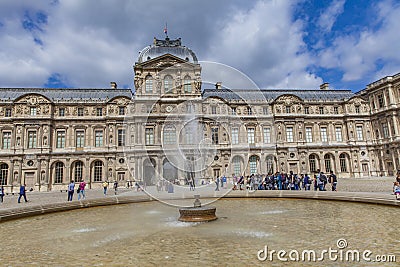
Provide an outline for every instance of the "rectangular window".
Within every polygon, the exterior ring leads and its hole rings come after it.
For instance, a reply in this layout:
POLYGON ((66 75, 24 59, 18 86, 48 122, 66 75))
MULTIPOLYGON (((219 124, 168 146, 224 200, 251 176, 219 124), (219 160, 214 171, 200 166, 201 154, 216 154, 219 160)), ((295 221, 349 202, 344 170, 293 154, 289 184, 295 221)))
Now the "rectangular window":
POLYGON ((286 130, 286 136, 287 142, 293 142, 293 127, 287 127, 286 130))
POLYGON ((236 115, 237 114, 236 111, 236 107, 232 107, 231 111, 231 115, 236 115))
POLYGON ((11 108, 6 108, 5 115, 5 117, 11 117, 12 116, 12 112, 11 108))
POLYGON ((383 134, 384 138, 388 138, 389 136, 389 132, 387 123, 382 123, 383 134))
POLYGON ((239 129, 237 128, 232 128, 232 144, 238 144, 239 142, 239 135, 238 137, 239 129))
POLYGON ((363 130, 362 126, 356 126, 357 141, 358 140, 360 141, 363 140, 363 130))
POLYGON ((286 112, 287 114, 291 113, 291 107, 290 106, 286 106, 286 112))
POLYGON ((218 144, 219 142, 218 129, 219 128, 215 127, 211 129, 212 131, 212 144, 218 144))
POLYGON ((309 107, 304 107, 304 114, 309 114, 309 107))
POLYGON ((339 114, 338 107, 334 107, 334 114, 339 114))
POLYGON ((163 140, 164 144, 175 144, 176 142, 176 131, 174 127, 166 127, 163 132, 163 140))
POLYGON ((102 116, 103 114, 103 109, 101 108, 97 108, 96 111, 96 116, 102 116))
POLYGON ((324 114, 324 107, 319 107, 319 114, 324 114))
POLYGON ((267 127, 265 128, 263 128, 264 142, 265 143, 271 143, 271 129, 267 127))
POLYGON ((11 132, 3 132, 3 136, 2 145, 3 149, 10 149, 11 145, 11 132))
POLYGON ((37 135, 36 131, 28 131, 28 148, 36 148, 37 144, 37 135))
POLYGON ((118 177, 118 181, 124 181, 125 179, 125 172, 118 172, 117 177, 118 177))
POLYGON ((321 142, 326 142, 328 141, 327 134, 327 128, 325 127, 321 127, 321 142))
POLYGON ((213 114, 217 114, 217 107, 216 106, 212 106, 211 109, 211 113, 213 114))
POLYGON ((255 129, 253 128, 248 128, 247 131, 248 139, 248 143, 250 144, 254 144, 255 142, 255 129))
POLYGON ((95 147, 102 147, 103 145, 103 131, 101 130, 96 130, 95 133, 95 147))
POLYGON ((191 81, 192 80, 186 79, 184 81, 184 90, 186 93, 190 93, 192 92, 192 88, 191 81))
POLYGON ((263 115, 268 115, 269 113, 268 112, 268 108, 267 107, 263 107, 263 115))
POLYGON ((384 98, 383 94, 379 94, 378 96, 378 100, 379 108, 383 108, 385 104, 384 102, 384 98))
POLYGON ((126 141, 125 134, 125 129, 118 129, 118 146, 125 146, 125 139, 126 141))
POLYGON ((342 128, 340 127, 336 127, 335 129, 336 141, 338 142, 342 142, 342 128))
POLYGON ((355 106, 355 111, 357 114, 360 113, 360 106, 356 105, 358 106, 355 106))
POLYGON ((119 115, 125 115, 125 107, 121 106, 119 108, 119 115))
POLYGON ((84 131, 82 130, 78 130, 80 131, 76 131, 76 146, 77 148, 81 148, 84 147, 84 131))
POLYGON ((65 146, 65 131, 57 131, 57 137, 56 148, 64 148, 65 146))
POLYGON ((78 116, 83 116, 84 114, 84 109, 82 108, 78 108, 78 116))
POLYGON ((306 127, 306 141, 307 143, 311 143, 313 142, 312 129, 311 127, 306 127))
POLYGON ((59 108, 59 116, 64 117, 65 115, 65 108, 59 108))
POLYGON ((154 128, 146 128, 145 131, 145 144, 148 145, 154 145, 154 128))
POLYGON ((247 109, 247 113, 248 115, 252 115, 253 113, 251 107, 248 107, 247 109))
POLYGON ((30 115, 32 116, 36 116, 37 115, 37 111, 36 107, 31 107, 30 110, 30 115))
POLYGON ((192 104, 187 104, 186 107, 186 112, 188 113, 192 113, 193 111, 192 104))

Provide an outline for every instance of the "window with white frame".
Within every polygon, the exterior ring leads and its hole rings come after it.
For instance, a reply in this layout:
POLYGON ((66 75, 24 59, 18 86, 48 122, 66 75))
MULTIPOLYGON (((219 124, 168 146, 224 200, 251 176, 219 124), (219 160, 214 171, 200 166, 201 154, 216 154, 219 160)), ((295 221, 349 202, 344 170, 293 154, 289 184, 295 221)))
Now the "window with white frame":
POLYGON ((145 144, 148 145, 154 145, 154 128, 150 127, 149 127, 145 129, 145 144))
POLYGON ((286 130, 286 136, 287 142, 291 142, 295 141, 293 139, 293 127, 287 127, 286 130))
POLYGON ((170 93, 172 92, 173 84, 172 76, 168 75, 164 77, 164 92, 166 93, 170 93))
POLYGON ((77 130, 76 133, 76 148, 80 148, 84 147, 84 130, 77 130))
POLYGON ((2 147, 4 149, 10 149, 11 145, 11 132, 3 132, 2 147))
POLYGON ((219 131, 218 127, 213 127, 212 129, 211 127, 212 140, 212 144, 219 144, 219 140, 218 129, 219 131))
POLYGON ((5 113, 5 117, 11 117, 12 115, 12 109, 10 108, 6 108, 5 113))
POLYGON ((232 128, 232 144, 238 144, 239 142, 239 129, 237 128, 232 128))
POLYGON ((306 141, 307 143, 311 143, 313 142, 312 127, 306 127, 306 141))
POLYGON ((27 147, 30 148, 36 148, 37 144, 37 132, 35 131, 28 131, 28 142, 27 147))
POLYGON ((65 108, 59 108, 59 116, 63 117, 64 115, 65 117, 65 108))
POLYGON ((237 156, 233 158, 233 170, 235 175, 237 176, 241 175, 241 160, 239 156, 237 156))
POLYGON ((126 144, 126 133, 125 129, 118 129, 118 138, 117 142, 118 146, 125 146, 126 144))
POLYGON ((164 127, 163 134, 163 143, 166 144, 175 144, 176 142, 176 131, 175 127, 171 125, 168 125, 164 127))
POLYGON ((320 131, 321 133, 321 142, 326 142, 328 141, 327 132, 327 128, 325 127, 321 127, 320 131))
POLYGON ((236 115, 237 114, 236 111, 236 107, 232 107, 231 110, 231 115, 236 115))
POLYGON ((146 75, 145 84, 145 89, 146 93, 152 93, 153 91, 153 80, 152 76, 148 75, 147 77, 146 75))
POLYGON ((94 180, 95 182, 99 182, 102 181, 102 177, 103 163, 100 161, 96 161, 94 165, 94 180))
POLYGON ((55 183, 62 183, 63 181, 64 168, 64 164, 61 162, 57 162, 55 165, 55 183))
POLYGON ((335 131, 336 139, 337 142, 342 142, 342 128, 340 127, 335 127, 335 131))
POLYGON ((95 147, 102 147, 103 145, 103 131, 101 130, 96 130, 95 133, 95 147))
POLYGON ((253 128, 249 128, 247 129, 248 143, 250 144, 254 144, 255 142, 255 129, 253 128))
POLYGON ((96 116, 102 116, 103 114, 103 109, 101 108, 97 108, 96 111, 96 116))
POLYGON ((256 174, 257 172, 257 158, 254 154, 253 156, 251 156, 249 160, 250 174, 256 174))
POLYGON ((187 93, 191 93, 192 91, 192 89, 191 80, 189 76, 185 76, 184 81, 184 92, 187 93))
POLYGON ((65 148, 65 130, 58 130, 56 135, 57 137, 56 144, 56 148, 65 148))
POLYGON ((264 143, 271 143, 271 128, 267 127, 264 127, 263 130, 264 143))
POLYGON ((382 123, 382 127, 383 133, 384 138, 388 138, 389 136, 389 129, 387 123, 382 123))
POLYGON ((36 116, 37 115, 37 111, 36 107, 30 107, 30 115, 32 116, 36 116))
POLYGON ((361 126, 356 126, 356 130, 357 140, 361 141, 362 139, 363 141, 363 127, 361 126))

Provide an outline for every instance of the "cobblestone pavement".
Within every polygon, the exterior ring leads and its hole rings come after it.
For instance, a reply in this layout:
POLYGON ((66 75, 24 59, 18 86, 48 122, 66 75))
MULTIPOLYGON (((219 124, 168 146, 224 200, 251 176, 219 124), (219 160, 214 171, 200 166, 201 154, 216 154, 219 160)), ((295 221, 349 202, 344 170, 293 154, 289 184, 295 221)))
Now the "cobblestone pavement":
MULTIPOLYGON (((364 192, 377 193, 377 195, 390 195, 392 192, 394 177, 371 177, 367 178, 345 178, 339 179, 338 186, 338 191, 357 192, 364 192)), ((67 192, 53 191, 51 192, 27 192, 27 197, 28 201, 26 204, 22 198, 20 203, 17 202, 19 194, 9 195, 5 195, 3 203, 0 203, 0 210, 3 209, 40 205, 54 203, 67 202, 67 192)), ((222 189, 219 191, 215 191, 215 184, 210 184, 210 185, 197 188, 196 191, 189 191, 189 187, 175 186, 173 194, 169 194, 165 191, 158 192, 154 186, 148 187, 146 190, 151 196, 157 199, 163 199, 185 197, 192 196, 196 194, 202 194, 213 195, 217 197, 228 193, 231 186, 229 183, 226 189, 222 189)), ((93 199, 105 197, 102 189, 90 189, 86 191, 86 199, 93 199)), ((118 188, 118 195, 143 195, 144 192, 129 188, 118 188)), ((114 196, 114 190, 110 188, 106 197, 110 197, 114 196)), ((77 194, 75 191, 73 200, 77 201, 77 194)), ((327 190, 330 191, 330 184, 327 184, 327 190)))

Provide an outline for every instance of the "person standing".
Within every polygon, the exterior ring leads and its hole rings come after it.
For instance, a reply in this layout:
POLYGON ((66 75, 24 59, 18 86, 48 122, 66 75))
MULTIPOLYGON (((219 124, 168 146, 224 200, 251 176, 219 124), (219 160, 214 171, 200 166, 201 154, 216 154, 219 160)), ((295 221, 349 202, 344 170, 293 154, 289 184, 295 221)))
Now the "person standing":
POLYGON ((81 195, 83 200, 84 199, 86 198, 85 195, 85 188, 86 184, 84 180, 82 180, 79 185, 79 189, 78 200, 80 200, 81 199, 81 195))
POLYGON ((68 186, 68 201, 72 201, 73 197, 75 184, 73 179, 70 184, 68 186))
POLYGON ((28 201, 26 197, 26 191, 25 186, 26 188, 26 184, 21 184, 20 189, 18 201, 19 204, 22 196, 23 196, 25 201, 25 202, 29 202, 28 201))
POLYGON ((4 186, 1 186, 0 191, 0 201, 2 204, 4 196, 5 195, 4 190, 4 186))
POLYGON ((103 190, 104 196, 106 196, 108 187, 108 182, 106 181, 104 181, 102 185, 103 186, 103 190))
POLYGON ((330 172, 329 182, 332 184, 332 191, 337 191, 337 177, 334 173, 332 169, 330 172))
POLYGON ((115 195, 117 195, 118 185, 118 181, 115 180, 114 185, 114 191, 115 195))

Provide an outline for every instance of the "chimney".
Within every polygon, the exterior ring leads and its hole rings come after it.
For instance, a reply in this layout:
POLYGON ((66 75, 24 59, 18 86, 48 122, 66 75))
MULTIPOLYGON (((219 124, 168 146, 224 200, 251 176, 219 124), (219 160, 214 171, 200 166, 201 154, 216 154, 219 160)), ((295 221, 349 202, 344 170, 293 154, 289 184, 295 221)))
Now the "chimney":
POLYGON ((215 89, 221 89, 222 87, 222 82, 217 82, 215 85, 215 89))
POLYGON ((110 82, 111 88, 113 89, 117 89, 117 83, 115 82, 110 82))
POLYGON ((320 85, 320 90, 329 90, 329 83, 326 82, 320 85))

